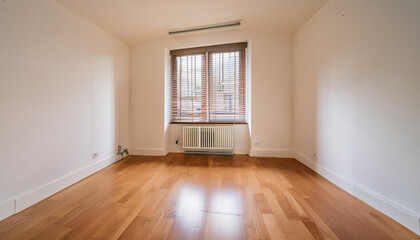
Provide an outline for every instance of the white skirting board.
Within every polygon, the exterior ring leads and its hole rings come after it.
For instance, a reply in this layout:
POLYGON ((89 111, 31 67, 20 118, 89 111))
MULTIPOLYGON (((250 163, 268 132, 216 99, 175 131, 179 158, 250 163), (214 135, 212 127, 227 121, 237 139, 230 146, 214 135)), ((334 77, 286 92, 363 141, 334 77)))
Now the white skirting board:
POLYGON ((0 220, 4 219, 14 214, 15 214, 15 199, 12 199, 5 202, 0 205, 0 220))
POLYGON ((270 149, 251 149, 249 153, 250 156, 253 157, 271 157, 288 158, 292 158, 293 156, 293 152, 292 150, 288 150, 270 149))
POLYGON ((15 197, 15 198, 0 204, 0 220, 4 219, 27 208, 36 203, 77 182, 102 169, 108 166, 117 161, 114 156, 109 156, 111 157, 104 158, 83 168, 70 173, 64 176, 49 182, 36 188, 15 197))
MULTIPOLYGON (((183 151, 182 147, 180 146, 178 147, 174 146, 172 147, 168 147, 166 152, 169 153, 182 153, 183 151)), ((235 154, 249 154, 249 149, 247 148, 235 148, 234 151, 235 154)))
POLYGON ((235 148, 234 151, 235 154, 249 154, 249 149, 247 148, 235 148))
POLYGON ((167 148, 166 151, 168 153, 182 153, 183 151, 182 146, 180 145, 178 146, 172 146, 167 148))
MULTIPOLYGON (((247 148, 235 148, 234 151, 235 154, 248 154, 252 157, 273 157, 286 158, 290 158, 294 156, 292 150, 265 149, 251 149, 251 150, 247 148)), ((158 156, 166 156, 168 153, 173 152, 178 153, 183 152, 183 150, 181 146, 177 147, 178 146, 171 146, 173 147, 169 147, 166 149, 145 149, 135 148, 130 150, 130 154, 135 155, 158 156)))
POLYGON ((166 156, 168 152, 164 148, 146 149, 137 148, 134 148, 130 149, 130 155, 138 155, 155 156, 166 156))
POLYGON ((328 169, 321 165, 316 163, 309 158, 302 155, 298 153, 294 153, 294 157, 299 161, 344 190, 375 208, 387 215, 412 231, 419 235, 420 235, 420 215, 407 209, 399 204, 393 202, 386 198, 381 196, 373 191, 350 180, 328 169))

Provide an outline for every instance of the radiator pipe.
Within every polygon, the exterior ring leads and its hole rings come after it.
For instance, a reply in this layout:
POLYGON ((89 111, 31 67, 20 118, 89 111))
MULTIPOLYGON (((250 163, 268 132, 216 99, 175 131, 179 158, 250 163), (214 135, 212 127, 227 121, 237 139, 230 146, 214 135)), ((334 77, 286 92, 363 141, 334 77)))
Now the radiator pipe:
POLYGON ((129 148, 125 148, 122 152, 121 150, 121 146, 118 146, 118 151, 116 155, 119 155, 124 156, 124 154, 128 154, 127 155, 129 154, 128 149, 129 148))

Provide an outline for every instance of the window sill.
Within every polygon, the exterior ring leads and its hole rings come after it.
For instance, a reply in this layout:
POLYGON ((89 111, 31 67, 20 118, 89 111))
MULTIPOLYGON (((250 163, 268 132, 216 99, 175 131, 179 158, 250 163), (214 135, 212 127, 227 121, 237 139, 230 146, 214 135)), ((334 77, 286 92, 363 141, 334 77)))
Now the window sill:
POLYGON ((217 124, 222 125, 220 124, 227 125, 225 124, 240 125, 245 125, 248 123, 246 122, 172 122, 169 124, 185 124, 192 125, 190 124, 197 125, 195 124, 208 125, 213 125, 217 124))

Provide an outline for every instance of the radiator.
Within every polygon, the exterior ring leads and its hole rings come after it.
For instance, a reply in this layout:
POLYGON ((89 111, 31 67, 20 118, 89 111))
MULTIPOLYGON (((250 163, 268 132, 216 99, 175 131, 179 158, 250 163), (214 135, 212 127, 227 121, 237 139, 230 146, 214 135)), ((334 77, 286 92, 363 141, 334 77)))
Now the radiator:
POLYGON ((233 154, 234 150, 234 135, 233 126, 183 126, 183 146, 184 152, 189 153, 193 153, 197 152, 204 153, 224 153, 233 154))

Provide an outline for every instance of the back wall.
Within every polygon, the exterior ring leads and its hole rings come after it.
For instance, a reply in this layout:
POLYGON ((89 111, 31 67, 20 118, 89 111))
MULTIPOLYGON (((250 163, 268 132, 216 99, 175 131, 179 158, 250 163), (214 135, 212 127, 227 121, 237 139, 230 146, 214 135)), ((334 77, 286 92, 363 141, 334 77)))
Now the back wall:
POLYGON ((248 126, 237 126, 237 134, 236 147, 239 152, 262 156, 290 156, 291 152, 292 110, 292 78, 291 74, 292 50, 292 39, 291 35, 286 35, 255 30, 239 29, 211 31, 203 33, 195 33, 167 36, 141 43, 130 48, 130 141, 132 153, 140 154, 164 155, 169 151, 180 151, 180 147, 174 144, 176 135, 181 135, 179 125, 169 125, 169 114, 165 105, 168 101, 167 86, 167 67, 169 63, 168 54, 170 49, 176 49, 235 42, 248 41, 250 49, 251 75, 251 118, 248 126), (260 140, 260 146, 253 146, 253 140, 260 140))

